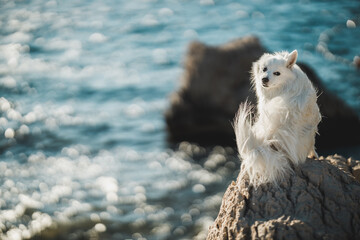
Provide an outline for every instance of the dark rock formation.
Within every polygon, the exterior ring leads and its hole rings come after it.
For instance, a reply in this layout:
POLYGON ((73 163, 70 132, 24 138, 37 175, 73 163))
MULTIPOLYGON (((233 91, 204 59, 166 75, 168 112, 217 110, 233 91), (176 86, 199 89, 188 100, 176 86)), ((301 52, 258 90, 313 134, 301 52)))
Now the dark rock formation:
POLYGON ((313 70, 306 65, 299 62, 299 65, 313 83, 317 90, 319 95, 318 100, 318 104, 323 117, 318 127, 320 135, 317 136, 316 142, 316 146, 318 149, 354 145, 360 144, 360 121, 359 117, 354 110, 349 107, 345 102, 327 90, 320 79, 316 75, 313 70))
MULTIPOLYGON (((194 42, 190 44, 184 66, 185 70, 182 77, 180 89, 171 96, 171 106, 165 114, 170 140, 175 142, 185 140, 193 141, 203 144, 214 144, 233 145, 235 137, 231 124, 240 102, 244 101, 249 95, 250 84, 249 79, 252 62, 256 61, 265 51, 256 37, 247 37, 224 45, 219 47, 210 47, 198 42, 194 42)), ((250 99, 254 100, 254 95, 250 95, 250 99)))
POLYGON ((224 195, 222 203, 218 217, 209 229, 207 240, 236 239, 355 239, 360 239, 360 184, 352 174, 353 169, 359 166, 359 161, 347 160, 340 156, 336 155, 319 160, 307 159, 307 162, 295 168, 294 173, 290 176, 277 187, 270 184, 260 186, 257 190, 250 188, 246 179, 238 179, 236 183, 232 182, 224 195))
MULTIPOLYGON (((171 105, 165 114, 169 138, 170 142, 190 141, 204 144, 235 145, 234 131, 231 124, 240 103, 248 98, 251 102, 255 103, 255 94, 250 88, 250 73, 251 65, 266 51, 257 38, 253 37, 245 37, 218 47, 211 47, 198 42, 190 44, 185 62, 184 71, 181 81, 180 89, 171 96, 171 105)), ((321 94, 318 100, 323 119, 319 126, 320 135, 316 144, 318 148, 355 144, 360 144, 360 120, 356 113, 341 100, 329 92, 310 68, 303 64, 298 64, 307 74, 321 94), (357 138, 349 137, 349 133, 357 138), (334 139, 341 139, 341 141, 334 141, 334 139)))

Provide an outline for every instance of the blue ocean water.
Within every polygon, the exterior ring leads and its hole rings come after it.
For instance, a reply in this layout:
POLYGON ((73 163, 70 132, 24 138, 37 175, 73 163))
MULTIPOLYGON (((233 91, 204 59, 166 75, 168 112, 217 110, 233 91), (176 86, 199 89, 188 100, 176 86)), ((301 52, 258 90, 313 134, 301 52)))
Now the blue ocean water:
POLYGON ((312 66, 328 88, 343 99, 360 114, 360 73, 352 64, 354 57, 360 55, 360 1, 271 1, 159 0, 54 1, 36 0, 22 1, 0 0, 0 239, 204 239, 209 226, 217 215, 223 194, 230 181, 237 178, 239 163, 231 148, 215 147, 210 150, 184 142, 174 150, 167 145, 163 114, 167 107, 169 94, 177 89, 182 72, 182 64, 189 42, 195 39, 215 46, 246 35, 256 35, 269 50, 274 51, 298 49, 300 60, 312 66))

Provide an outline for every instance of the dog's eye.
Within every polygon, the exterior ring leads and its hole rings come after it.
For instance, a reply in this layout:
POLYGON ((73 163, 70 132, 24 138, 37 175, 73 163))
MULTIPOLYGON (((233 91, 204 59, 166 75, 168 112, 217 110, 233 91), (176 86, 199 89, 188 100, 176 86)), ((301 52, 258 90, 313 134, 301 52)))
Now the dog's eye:
POLYGON ((277 76, 281 75, 280 74, 280 72, 274 72, 273 74, 277 76))
POLYGON ((267 67, 264 67, 263 70, 263 72, 266 72, 267 71, 267 67))

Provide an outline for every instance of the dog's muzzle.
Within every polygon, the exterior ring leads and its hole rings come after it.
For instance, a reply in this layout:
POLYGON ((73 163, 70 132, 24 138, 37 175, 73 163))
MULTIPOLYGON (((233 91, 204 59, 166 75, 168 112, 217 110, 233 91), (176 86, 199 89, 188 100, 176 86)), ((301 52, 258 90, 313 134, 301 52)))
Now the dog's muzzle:
POLYGON ((268 86, 269 79, 267 77, 263 77, 265 78, 262 78, 262 84, 265 88, 266 87, 268 86))

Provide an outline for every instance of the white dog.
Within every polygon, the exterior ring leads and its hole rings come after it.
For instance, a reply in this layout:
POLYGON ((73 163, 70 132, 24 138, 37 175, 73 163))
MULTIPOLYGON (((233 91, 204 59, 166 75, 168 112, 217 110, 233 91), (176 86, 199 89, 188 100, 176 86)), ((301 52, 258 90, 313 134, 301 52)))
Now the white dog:
POLYGON ((289 161, 296 165, 305 162, 306 157, 318 157, 314 147, 317 126, 321 119, 321 117, 317 103, 317 94, 312 84, 304 72, 295 64, 297 59, 297 50, 290 53, 286 52, 271 54, 264 54, 257 62, 253 63, 252 70, 252 83, 255 88, 258 99, 257 110, 257 114, 253 122, 252 119, 251 107, 246 103, 240 106, 239 110, 235 119, 234 126, 237 144, 239 153, 242 159, 242 166, 240 177, 249 176, 250 182, 255 188, 263 183, 270 182, 277 184, 286 174, 292 171, 289 161))

